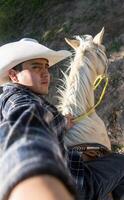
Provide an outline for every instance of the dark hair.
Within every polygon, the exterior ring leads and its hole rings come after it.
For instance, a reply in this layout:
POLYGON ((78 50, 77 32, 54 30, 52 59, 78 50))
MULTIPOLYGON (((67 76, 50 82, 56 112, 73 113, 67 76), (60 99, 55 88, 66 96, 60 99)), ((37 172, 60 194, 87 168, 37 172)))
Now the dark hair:
POLYGON ((13 69, 16 71, 20 71, 18 72, 22 71, 23 67, 22 64, 24 63, 21 63, 12 68, 13 69))

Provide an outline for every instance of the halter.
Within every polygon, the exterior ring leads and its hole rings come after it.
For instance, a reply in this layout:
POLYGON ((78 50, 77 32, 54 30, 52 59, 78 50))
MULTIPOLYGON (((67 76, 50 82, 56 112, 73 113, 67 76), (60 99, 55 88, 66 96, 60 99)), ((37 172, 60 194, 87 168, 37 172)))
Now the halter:
POLYGON ((106 89, 108 84, 108 77, 105 75, 101 75, 97 77, 93 85, 94 86, 93 89, 96 90, 98 86, 99 86, 103 79, 104 81, 105 79, 105 84, 102 91, 98 101, 92 108, 91 106, 91 109, 87 112, 77 117, 72 121, 78 123, 79 123, 79 122, 87 117, 94 112, 94 110, 101 102, 105 94, 106 89))

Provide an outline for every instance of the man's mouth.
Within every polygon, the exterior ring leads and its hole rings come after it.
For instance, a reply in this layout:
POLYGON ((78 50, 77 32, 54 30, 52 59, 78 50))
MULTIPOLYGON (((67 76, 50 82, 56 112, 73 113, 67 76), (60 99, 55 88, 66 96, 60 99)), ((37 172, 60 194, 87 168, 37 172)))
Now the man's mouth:
POLYGON ((41 84, 48 84, 49 83, 48 80, 43 80, 42 79, 41 84))

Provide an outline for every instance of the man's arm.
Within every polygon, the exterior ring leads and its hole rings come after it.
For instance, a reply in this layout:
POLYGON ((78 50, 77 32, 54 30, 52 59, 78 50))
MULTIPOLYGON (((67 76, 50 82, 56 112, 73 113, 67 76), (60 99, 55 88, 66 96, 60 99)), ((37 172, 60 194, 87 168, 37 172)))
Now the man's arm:
MULTIPOLYGON (((51 132, 42 119, 42 110, 35 104, 30 105, 26 104, 24 105, 20 105, 11 110, 8 114, 7 119, 1 124, 0 129, 0 135, 4 135, 1 141, 2 145, 1 152, 2 152, 0 162, 0 200, 9 199, 10 192, 11 194, 10 198, 12 198, 16 193, 17 197, 19 193, 23 191, 24 187, 32 190, 35 195, 37 190, 36 187, 33 187, 33 181, 35 180, 40 193, 40 187, 45 191, 47 190, 53 195, 55 195, 54 187, 55 189, 57 187, 61 194, 63 193, 68 196, 74 195, 74 191, 71 182, 72 180, 68 173, 69 173, 62 156, 59 147, 57 139, 53 133, 51 132), (51 184, 54 188, 48 186, 49 180, 51 184), (49 177, 46 182, 44 178, 45 176, 49 177), (39 176, 37 180, 32 178, 38 176, 39 176), (43 188, 42 186, 43 182, 46 183, 43 188), (55 183, 55 181, 58 185, 58 188, 55 183), (62 193, 60 190, 63 188, 62 193), (40 180, 42 182, 37 182, 40 180)), ((29 198, 31 193, 28 192, 29 198)), ((40 194, 38 195, 40 199, 40 194)))
POLYGON ((24 199, 29 200, 72 200, 74 199, 71 195, 67 190, 63 184, 57 179, 54 177, 45 175, 43 176, 38 176, 27 179, 18 184, 13 190, 8 200, 20 200, 24 199))

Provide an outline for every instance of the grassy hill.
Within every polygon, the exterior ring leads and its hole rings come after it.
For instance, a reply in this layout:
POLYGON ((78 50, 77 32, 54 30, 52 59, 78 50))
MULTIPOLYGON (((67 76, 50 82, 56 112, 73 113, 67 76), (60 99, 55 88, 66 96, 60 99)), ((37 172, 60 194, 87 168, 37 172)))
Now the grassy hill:
MULTIPOLYGON (((89 33, 94 35, 104 26, 106 30, 105 42, 107 43, 114 42, 115 39, 124 33, 124 25, 123 27, 124 19, 124 4, 123 0, 73 0, 75 1, 67 0, 25 0, 0 0, 0 44, 10 41, 18 39, 24 37, 34 37, 44 43, 48 44, 53 47, 64 46, 63 41, 63 37, 67 36, 71 36, 77 34, 84 34, 89 33)), ((116 44, 117 49, 118 45, 116 44)))

